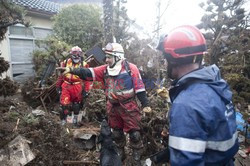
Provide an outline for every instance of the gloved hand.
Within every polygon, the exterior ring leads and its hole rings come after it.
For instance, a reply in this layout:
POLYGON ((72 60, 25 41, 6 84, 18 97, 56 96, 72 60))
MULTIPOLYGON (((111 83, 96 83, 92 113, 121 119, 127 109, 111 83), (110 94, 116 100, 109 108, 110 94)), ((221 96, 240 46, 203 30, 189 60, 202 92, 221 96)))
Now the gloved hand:
POLYGON ((63 71, 63 75, 64 75, 73 71, 73 67, 57 67, 56 70, 58 70, 63 71))
POLYGON ((57 87, 56 90, 59 95, 61 95, 62 89, 61 87, 57 87))
POLYGON ((144 113, 151 113, 152 111, 152 109, 151 108, 147 106, 148 107, 144 107, 143 110, 144 113))
POLYGON ((159 96, 164 99, 169 99, 169 91, 164 87, 157 89, 156 91, 159 96))

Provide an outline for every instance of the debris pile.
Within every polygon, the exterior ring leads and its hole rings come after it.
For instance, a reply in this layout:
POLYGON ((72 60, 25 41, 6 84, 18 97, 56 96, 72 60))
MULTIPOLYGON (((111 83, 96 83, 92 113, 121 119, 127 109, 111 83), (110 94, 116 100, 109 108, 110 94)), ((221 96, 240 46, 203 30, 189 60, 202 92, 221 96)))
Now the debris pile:
MULTIPOLYGON (((15 94, 18 88, 18 85, 14 82, 8 77, 4 78, 5 79, 0 78, 0 97, 1 96, 3 96, 5 99, 7 96, 11 96, 15 94)), ((9 63, 6 61, 5 61, 3 57, 0 57, 0 77, 1 77, 4 72, 8 72, 7 71, 9 68, 9 63)))
POLYGON ((66 131, 66 129, 61 127, 58 116, 45 112, 45 114, 33 114, 35 111, 29 106, 25 102, 21 102, 18 98, 0 101, 0 115, 0 149, 6 149, 6 145, 13 140, 19 135, 26 139, 30 142, 29 147, 36 157, 26 165, 63 165, 63 160, 74 160, 79 159, 82 153, 73 143, 71 135, 66 131))
MULTIPOLYGON (((32 92, 36 96, 39 92, 34 92, 25 86, 23 89, 27 89, 26 98, 22 98, 26 101, 30 100, 31 105, 29 105, 23 101, 20 95, 0 101, 0 155, 12 155, 8 149, 15 139, 21 137, 21 144, 25 144, 25 149, 32 157, 28 160, 23 161, 24 157, 20 156, 15 158, 12 162, 19 160, 28 165, 72 165, 76 164, 95 165, 99 165, 99 146, 97 143, 100 127, 100 122, 106 118, 106 99, 103 90, 99 89, 92 89, 88 96, 84 101, 84 107, 82 110, 82 122, 80 128, 73 128, 71 124, 64 126, 60 126, 60 120, 58 115, 59 111, 59 104, 58 100, 53 103, 46 103, 48 107, 47 112, 41 104, 35 108, 32 104, 35 100, 31 96, 32 92)), ((167 141, 162 138, 161 133, 164 128, 168 128, 166 114, 168 112, 169 102, 158 96, 152 91, 149 95, 149 97, 153 111, 152 113, 144 115, 140 125, 143 130, 142 131, 144 147, 144 151, 142 160, 145 161, 148 157, 165 148, 167 141)), ((236 159, 237 162, 245 164, 249 162, 249 155, 246 156, 248 144, 244 140, 241 144, 241 151, 237 154, 236 159)), ((128 155, 125 161, 125 165, 129 165, 131 158, 131 152, 129 148, 124 149, 128 155)), ((30 87, 36 87, 35 82, 27 84, 30 87)), ((9 162, 0 159, 0 166, 2 162, 9 162)))

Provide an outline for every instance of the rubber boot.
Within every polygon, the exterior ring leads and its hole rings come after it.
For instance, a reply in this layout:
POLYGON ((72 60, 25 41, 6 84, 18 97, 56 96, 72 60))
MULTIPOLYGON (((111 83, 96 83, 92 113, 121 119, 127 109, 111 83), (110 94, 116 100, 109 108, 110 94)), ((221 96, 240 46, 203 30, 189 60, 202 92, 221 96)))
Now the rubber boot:
POLYGON ((68 108, 70 107, 67 105, 61 105, 60 113, 61 125, 64 126, 67 122, 67 117, 69 113, 68 109, 69 110, 68 108))
POLYGON ((141 138, 140 132, 138 131, 133 131, 129 133, 130 137, 129 143, 129 147, 132 149, 132 153, 133 165, 139 166, 143 165, 141 163, 141 159, 143 151, 143 144, 141 138))
POLYGON ((122 161, 124 161, 126 157, 126 156, 125 152, 124 147, 120 147, 120 149, 118 146, 117 150, 118 148, 118 152, 120 156, 122 161))
POLYGON ((141 163, 141 158, 143 150, 141 149, 132 149, 132 153, 133 165, 139 166, 143 165, 141 163))
POLYGON ((116 129, 113 131, 113 135, 112 136, 115 144, 116 144, 118 151, 118 152, 120 156, 122 161, 124 161, 126 157, 126 156, 124 148, 126 144, 126 138, 122 130, 120 129, 116 129))

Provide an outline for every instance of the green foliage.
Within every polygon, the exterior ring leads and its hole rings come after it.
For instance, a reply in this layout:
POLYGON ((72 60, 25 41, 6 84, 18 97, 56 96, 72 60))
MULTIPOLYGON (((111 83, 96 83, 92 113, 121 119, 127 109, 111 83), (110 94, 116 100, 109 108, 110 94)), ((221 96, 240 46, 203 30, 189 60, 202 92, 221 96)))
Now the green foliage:
POLYGON ((239 37, 248 25, 246 13, 243 7, 244 1, 234 0, 221 1, 217 0, 208 0, 206 4, 205 3, 199 4, 206 12, 204 16, 202 17, 201 22, 198 27, 206 31, 205 36, 207 40, 209 47, 210 59, 206 59, 208 64, 219 64, 223 55, 229 53, 234 50, 238 49, 241 44, 241 40, 239 37), (230 41, 234 41, 234 44, 230 43, 230 41))
POLYGON ((0 57, 0 65, 1 63, 0 68, 0 77, 4 71, 5 73, 9 68, 9 63, 6 61, 5 61, 3 57, 0 57))
POLYGON ((207 13, 202 17, 201 21, 202 23, 198 25, 198 27, 205 30, 205 36, 208 45, 210 57, 205 57, 206 62, 210 64, 217 64, 220 68, 225 79, 229 83, 234 95, 233 96, 233 100, 235 103, 239 103, 245 107, 249 105, 250 87, 250 76, 249 72, 250 58, 250 54, 249 50, 250 46, 250 30, 246 27, 249 27, 249 19, 243 5, 246 1, 242 0, 229 0, 225 1, 219 0, 207 0, 206 5, 205 3, 199 4, 207 13))
POLYGON ((24 21, 24 17, 26 13, 25 13, 24 9, 19 6, 14 4, 11 0, 0 0, 0 41, 4 39, 5 35, 6 31, 7 33, 7 28, 12 25, 19 23, 23 24, 28 26, 29 24, 29 23, 24 21))
POLYGON ((23 122, 27 125, 35 125, 39 124, 39 118, 34 116, 33 114, 28 114, 22 117, 23 122))
POLYGON ((71 45, 76 45, 80 47, 84 50, 86 50, 93 46, 101 41, 102 33, 101 15, 101 11, 99 7, 91 5, 74 5, 62 9, 62 10, 59 14, 54 17, 54 31, 56 36, 61 40, 71 45))
POLYGON ((132 34, 128 32, 128 31, 130 27, 131 20, 129 18, 127 14, 127 9, 125 8, 126 2, 127 1, 117 1, 117 3, 114 7, 114 23, 113 27, 114 31, 114 35, 116 39, 116 42, 120 43, 126 41, 132 37, 132 34))
POLYGON ((241 73, 228 73, 230 74, 225 74, 225 78, 228 82, 230 86, 233 90, 234 94, 234 101, 238 103, 238 102, 242 104, 243 105, 248 105, 249 102, 250 104, 250 80, 242 75, 241 73))
POLYGON ((20 115, 18 112, 14 111, 11 111, 7 112, 7 114, 8 120, 12 121, 16 121, 20 115))
POLYGON ((135 37, 134 38, 128 45, 123 48, 127 48, 125 50, 125 56, 128 60, 128 61, 133 63, 137 65, 137 66, 141 71, 140 70, 142 77, 148 82, 144 82, 146 85, 146 87, 149 91, 149 89, 153 88, 154 84, 153 81, 155 81, 159 78, 160 74, 160 69, 164 69, 165 68, 161 62, 161 60, 162 56, 154 49, 150 46, 150 43, 152 43, 152 39, 145 39, 141 40, 135 37))
POLYGON ((18 87, 17 83, 12 81, 9 77, 7 77, 3 79, 0 79, 0 96, 3 96, 4 98, 8 96, 13 96, 16 92, 18 88, 18 87))
POLYGON ((103 1, 103 10, 104 30, 104 40, 105 44, 109 42, 113 42, 114 38, 117 43, 123 43, 129 39, 133 36, 133 34, 128 32, 130 25, 132 21, 129 18, 127 14, 127 10, 125 6, 126 6, 127 1, 121 0, 114 1, 112 0, 107 0, 103 1))
MULTIPOLYGON (((24 17, 26 13, 25 13, 24 9, 16 5, 10 0, 0 0, 0 42, 4 39, 5 35, 6 31, 7 33, 7 28, 12 25, 19 23, 23 24, 27 26, 29 25, 29 23, 24 21, 24 17)), ((3 79, 1 77, 0 82, 0 96, 3 96, 4 98, 8 96, 11 96, 15 94, 19 86, 8 77, 7 77, 3 79)), ((0 76, 2 76, 2 73, 6 72, 9 68, 9 63, 6 61, 1 57, 0 60, 0 76)))
POLYGON ((49 60, 50 61, 57 61, 55 62, 59 65, 60 62, 68 56, 68 53, 71 47, 66 43, 57 39, 58 38, 53 37, 49 37, 46 39, 41 41, 37 41, 37 43, 36 43, 40 49, 33 52, 33 58, 34 70, 36 71, 37 75, 41 75, 41 73, 46 66, 49 60))
POLYGON ((38 50, 34 50, 33 53, 33 59, 34 69, 36 72, 37 73, 41 73, 41 66, 43 66, 48 58, 49 56, 47 51, 38 50))

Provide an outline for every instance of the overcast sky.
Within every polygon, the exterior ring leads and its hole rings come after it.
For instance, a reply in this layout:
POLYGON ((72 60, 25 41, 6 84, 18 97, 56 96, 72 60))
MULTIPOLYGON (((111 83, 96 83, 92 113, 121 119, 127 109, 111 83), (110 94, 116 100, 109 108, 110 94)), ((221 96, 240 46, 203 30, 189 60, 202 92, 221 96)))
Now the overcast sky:
MULTIPOLYGON (((162 28, 161 33, 168 33, 168 31, 177 26, 185 24, 195 25, 201 22, 200 21, 200 20, 204 13, 202 9, 199 7, 199 3, 205 0, 169 0, 171 1, 171 3, 164 14, 163 13, 161 24, 163 25, 162 28)), ((136 23, 143 27, 145 31, 149 32, 147 33, 152 33, 155 29, 154 25, 156 25, 157 7, 159 0, 127 0, 127 12, 130 18, 136 20, 136 23)), ((161 13, 164 11, 167 5, 168 0, 161 0, 161 13)))
MULTIPOLYGON (((127 0, 127 12, 130 18, 136 20, 137 24, 143 27, 143 31, 153 35, 152 31, 156 30, 155 24, 156 26, 157 6, 158 2, 161 1, 161 14, 165 10, 168 2, 171 2, 165 13, 163 14, 161 22, 162 28, 160 31, 160 34, 166 34, 172 29, 177 26, 186 24, 195 25, 199 24, 202 16, 204 15, 203 9, 199 7, 200 2, 205 2, 208 0, 127 0)), ((246 14, 250 12, 250 0, 246 0, 244 7, 247 13, 246 14)))

